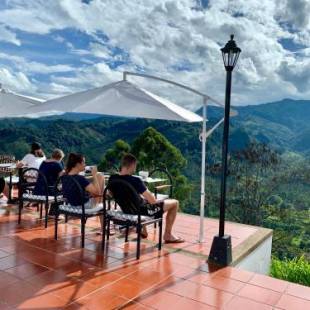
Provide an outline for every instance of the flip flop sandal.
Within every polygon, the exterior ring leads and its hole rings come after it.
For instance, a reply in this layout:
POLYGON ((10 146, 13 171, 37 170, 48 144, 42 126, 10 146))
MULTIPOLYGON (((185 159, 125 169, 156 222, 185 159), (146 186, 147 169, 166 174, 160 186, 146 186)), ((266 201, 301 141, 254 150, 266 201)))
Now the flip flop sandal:
POLYGON ((183 243, 186 241, 184 239, 180 238, 175 238, 177 239, 169 240, 165 240, 166 245, 167 244, 176 243, 183 243))

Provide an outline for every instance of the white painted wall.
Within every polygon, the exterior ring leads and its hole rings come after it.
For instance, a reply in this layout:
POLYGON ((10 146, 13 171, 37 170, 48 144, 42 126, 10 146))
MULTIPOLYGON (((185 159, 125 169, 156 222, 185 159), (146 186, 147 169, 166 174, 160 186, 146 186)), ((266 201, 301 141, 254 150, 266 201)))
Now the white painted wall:
POLYGON ((263 242, 253 251, 235 266, 237 268, 243 269, 249 271, 266 275, 269 274, 269 271, 271 260, 272 236, 271 236, 263 242))

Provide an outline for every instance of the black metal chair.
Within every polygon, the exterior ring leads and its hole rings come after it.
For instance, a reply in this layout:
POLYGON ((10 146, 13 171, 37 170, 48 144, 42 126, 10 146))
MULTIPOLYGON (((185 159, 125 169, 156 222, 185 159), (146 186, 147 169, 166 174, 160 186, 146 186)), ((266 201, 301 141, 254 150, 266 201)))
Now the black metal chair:
POLYGON ((156 198, 162 198, 160 199, 167 198, 172 198, 173 192, 173 181, 172 177, 167 168, 163 167, 160 167, 156 168, 150 172, 149 176, 153 178, 161 178, 167 180, 163 182, 166 184, 155 185, 153 190, 154 190, 154 194, 156 198), (159 193, 165 190, 169 191, 163 194, 159 193))
POLYGON ((163 202, 160 202, 154 205, 146 204, 131 185, 120 177, 115 175, 110 180, 104 191, 103 197, 104 207, 104 229, 103 231, 104 235, 103 246, 105 246, 105 239, 107 234, 107 240, 109 240, 110 224, 111 221, 119 225, 126 227, 126 231, 125 242, 128 242, 129 227, 135 227, 137 232, 137 245, 136 258, 139 259, 140 257, 141 233, 142 227, 156 223, 159 223, 159 238, 158 249, 161 250, 162 244, 162 232, 163 210, 163 202), (113 199, 121 209, 116 210, 111 208, 110 201, 113 199))
MULTIPOLYGON (((102 217, 102 223, 104 222, 103 217, 103 208, 102 204, 97 206, 93 208, 87 208, 85 205, 85 200, 86 194, 85 189, 82 188, 78 182, 73 176, 68 175, 64 175, 59 177, 56 183, 54 191, 54 199, 56 207, 54 213, 55 211, 55 241, 58 237, 58 219, 60 214, 65 215, 67 221, 68 217, 79 218, 81 222, 81 247, 84 248, 85 242, 85 227, 87 219, 91 217, 100 216, 102 217), (79 205, 71 205, 68 201, 67 196, 69 191, 75 192, 76 196, 76 200, 79 201, 79 205), (62 195, 62 202, 59 204, 58 200, 59 195, 62 195)), ((102 244, 104 248, 103 241, 104 233, 102 230, 102 244)))
POLYGON ((47 181, 45 176, 42 172, 37 169, 33 168, 25 168, 27 169, 19 168, 19 181, 18 185, 19 191, 19 210, 18 223, 21 223, 22 210, 24 206, 24 202, 31 203, 37 203, 39 207, 40 213, 40 219, 42 219, 43 207, 44 204, 45 210, 45 228, 47 228, 48 218, 49 205, 54 202, 54 196, 49 195, 49 189, 47 181), (34 191, 39 177, 41 178, 41 188, 40 195, 36 195, 34 191))
MULTIPOLYGON (((9 187, 9 192, 8 203, 12 203, 16 201, 12 199, 12 193, 13 187, 14 185, 18 185, 19 180, 18 177, 14 176, 15 171, 16 169, 15 168, 7 167, 1 167, 0 170, 0 174, 2 174, 5 176, 5 180, 9 187)), ((14 164, 15 162, 15 156, 13 155, 0 155, 0 163, 3 164, 14 164)))

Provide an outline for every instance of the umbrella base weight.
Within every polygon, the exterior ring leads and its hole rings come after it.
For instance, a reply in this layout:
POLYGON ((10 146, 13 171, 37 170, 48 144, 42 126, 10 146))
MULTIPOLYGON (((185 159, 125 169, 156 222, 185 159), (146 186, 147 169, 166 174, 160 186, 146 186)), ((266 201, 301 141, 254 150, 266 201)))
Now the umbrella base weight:
POLYGON ((227 235, 225 235, 221 237, 218 235, 214 237, 209 255, 208 260, 209 263, 213 263, 225 266, 228 266, 232 261, 232 253, 231 240, 231 236, 227 235))

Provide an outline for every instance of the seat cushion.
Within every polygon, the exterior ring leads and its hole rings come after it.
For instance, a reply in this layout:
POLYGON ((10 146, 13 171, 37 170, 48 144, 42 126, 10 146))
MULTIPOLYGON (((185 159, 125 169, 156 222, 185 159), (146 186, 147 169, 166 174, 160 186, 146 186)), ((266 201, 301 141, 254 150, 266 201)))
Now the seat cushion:
MULTIPOLYGON (((19 182, 19 177, 17 176, 12 176, 12 182, 10 183, 14 184, 18 184, 19 182)), ((10 182, 10 177, 9 176, 5 178, 6 183, 9 184, 10 182)))
MULTIPOLYGON (((46 198, 46 196, 44 195, 35 195, 31 193, 24 193, 23 195, 23 199, 26 200, 36 201, 45 202, 46 198)), ((54 200, 54 196, 48 196, 48 202, 53 202, 54 200)))
MULTIPOLYGON (((137 223, 138 221, 138 215, 128 214, 125 213, 120 210, 108 210, 107 213, 109 216, 117 220, 124 221, 128 221, 137 223)), ((142 215, 141 218, 141 222, 151 220, 154 218, 148 216, 142 215)))
MULTIPOLYGON (((60 205, 59 207, 59 211, 62 212, 71 213, 79 215, 83 214, 82 213, 82 206, 74 206, 67 204, 65 205, 60 205)), ((85 214, 88 215, 94 215, 103 211, 103 206, 101 205, 99 205, 93 208, 85 208, 85 214)))

